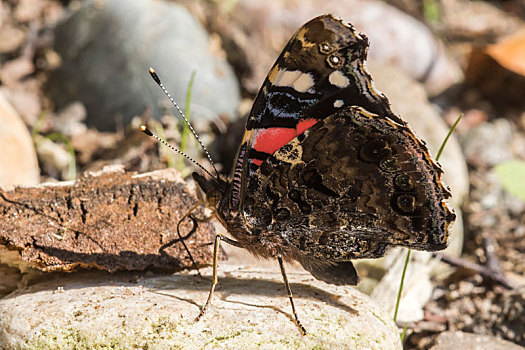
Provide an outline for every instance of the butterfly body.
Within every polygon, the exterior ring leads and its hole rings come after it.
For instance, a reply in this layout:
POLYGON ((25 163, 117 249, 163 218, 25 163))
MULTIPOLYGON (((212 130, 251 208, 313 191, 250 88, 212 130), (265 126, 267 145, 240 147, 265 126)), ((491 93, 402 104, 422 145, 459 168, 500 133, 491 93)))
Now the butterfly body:
POLYGON ((193 173, 201 197, 233 238, 218 234, 214 241, 213 280, 208 298, 197 319, 206 312, 218 281, 217 268, 218 247, 221 240, 249 251, 256 256, 278 260, 297 326, 304 335, 306 331, 298 319, 283 261, 297 261, 317 279, 336 285, 356 285, 359 277, 352 263, 353 259, 382 257, 390 246, 402 246, 429 251, 444 250, 455 215, 446 203, 451 194, 441 181, 442 170, 430 155, 425 143, 418 138, 404 121, 392 111, 388 99, 376 89, 366 67, 368 39, 351 25, 325 14, 309 21, 298 30, 286 46, 267 76, 254 102, 237 155, 231 180, 226 181, 221 178, 193 173))

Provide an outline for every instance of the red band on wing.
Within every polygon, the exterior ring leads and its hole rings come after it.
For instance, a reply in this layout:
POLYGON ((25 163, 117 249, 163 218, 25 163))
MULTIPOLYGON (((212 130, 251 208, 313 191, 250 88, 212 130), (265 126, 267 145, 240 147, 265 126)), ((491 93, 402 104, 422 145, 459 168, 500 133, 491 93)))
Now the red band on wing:
POLYGON ((319 121, 315 119, 307 119, 305 120, 301 120, 297 125, 296 130, 296 134, 294 137, 301 134, 306 130, 314 125, 319 121))
POLYGON ((299 121, 295 129, 276 127, 257 130, 255 134, 255 140, 252 147, 257 151, 272 154, 290 141, 298 135, 302 133, 309 128, 316 124, 319 121, 315 119, 308 119, 299 121))
POLYGON ((278 128, 271 128, 263 129, 257 132, 255 140, 253 147, 256 151, 272 154, 295 137, 295 129, 276 127, 278 128))

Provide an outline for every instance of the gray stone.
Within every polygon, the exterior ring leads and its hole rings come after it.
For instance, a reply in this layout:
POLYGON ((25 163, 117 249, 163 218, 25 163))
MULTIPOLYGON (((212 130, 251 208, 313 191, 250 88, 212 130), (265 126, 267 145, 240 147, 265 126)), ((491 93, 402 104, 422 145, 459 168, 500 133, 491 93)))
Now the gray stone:
POLYGON ((481 124, 467 133, 462 139, 462 143, 465 155, 471 164, 478 166, 494 166, 501 162, 513 159, 511 143, 513 136, 513 124, 508 120, 501 118, 493 121, 481 124))
MULTIPOLYGON (((314 348, 349 349, 402 349, 397 328, 392 321, 370 298, 353 288, 330 286, 315 280, 308 273, 288 272, 298 313, 309 334, 303 337, 295 325, 278 268, 272 270, 241 266, 227 266, 223 263, 220 267, 219 283, 208 313, 197 322, 193 321, 207 296, 211 281, 201 279, 195 275, 179 274, 171 276, 144 277, 130 283, 130 274, 111 275, 96 273, 77 274, 46 281, 15 292, 0 301, 0 342, 5 349, 28 348, 64 348, 89 349, 109 345, 115 349, 141 348, 156 349, 180 348, 187 349, 310 349, 314 348)), ((204 275, 209 277, 211 272, 210 268, 203 270, 204 275)))
POLYGON ((220 115, 235 116, 240 97, 238 83, 218 44, 211 39, 201 25, 186 8, 171 2, 148 0, 133 1, 120 0, 88 1, 55 28, 55 50, 62 56, 62 65, 49 78, 49 89, 59 109, 78 99, 88 108, 87 124, 102 130, 113 130, 120 120, 126 124, 135 116, 143 113, 147 107, 151 107, 152 117, 159 117, 168 100, 149 75, 148 68, 153 67, 180 106, 184 108, 186 91, 192 70, 196 71, 192 97, 192 115, 194 120, 210 119, 220 115))

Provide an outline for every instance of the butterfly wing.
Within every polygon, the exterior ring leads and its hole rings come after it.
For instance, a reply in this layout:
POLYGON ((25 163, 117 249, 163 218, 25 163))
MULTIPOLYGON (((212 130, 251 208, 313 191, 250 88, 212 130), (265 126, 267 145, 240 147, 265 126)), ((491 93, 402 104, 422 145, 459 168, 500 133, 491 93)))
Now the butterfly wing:
POLYGON ((358 105, 373 113, 386 116, 400 124, 406 124, 391 111, 388 101, 384 95, 376 90, 365 66, 368 46, 368 39, 351 25, 329 15, 324 15, 311 20, 300 28, 290 40, 270 71, 257 96, 249 116, 234 168, 231 197, 232 208, 238 208, 246 184, 245 179, 250 176, 268 157, 295 137, 344 106, 358 105))
POLYGON ((441 169, 431 158, 425 145, 414 135, 405 122, 392 112, 387 98, 375 88, 365 64, 369 40, 351 26, 329 15, 314 18, 298 30, 287 45, 270 71, 254 103, 239 150, 228 197, 220 205, 219 216, 236 238, 251 241, 245 247, 256 254, 267 256, 277 253, 289 259, 298 261, 317 278, 334 284, 357 284, 358 276, 349 260, 359 258, 375 258, 383 256, 388 245, 400 245, 425 250, 439 250, 446 246, 448 228, 455 216, 444 202, 450 195, 441 182, 441 169))
MULTIPOLYGON (((381 257, 388 245, 399 245, 421 250, 431 251, 445 249, 449 228, 456 216, 447 206, 446 201, 451 195, 441 182, 441 169, 431 158, 426 147, 408 127, 355 106, 345 108, 327 117, 292 140, 268 158, 250 177, 243 210, 249 227, 269 234, 280 236, 289 248, 291 258, 302 263, 304 267, 324 277, 327 281, 340 276, 336 266, 351 259, 381 257)), ((355 271, 348 270, 350 279, 355 271)))

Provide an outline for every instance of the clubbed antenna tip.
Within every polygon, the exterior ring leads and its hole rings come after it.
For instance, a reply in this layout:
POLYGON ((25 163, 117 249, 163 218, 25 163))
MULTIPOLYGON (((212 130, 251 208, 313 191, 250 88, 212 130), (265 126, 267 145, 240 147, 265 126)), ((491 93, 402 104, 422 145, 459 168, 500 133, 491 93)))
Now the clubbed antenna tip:
POLYGON ((161 83, 160 79, 153 68, 150 67, 149 70, 149 72, 152 77, 156 83, 160 85, 161 83))
POLYGON ((141 125, 140 128, 141 131, 145 133, 145 134, 149 136, 153 136, 153 134, 145 125, 141 125))

